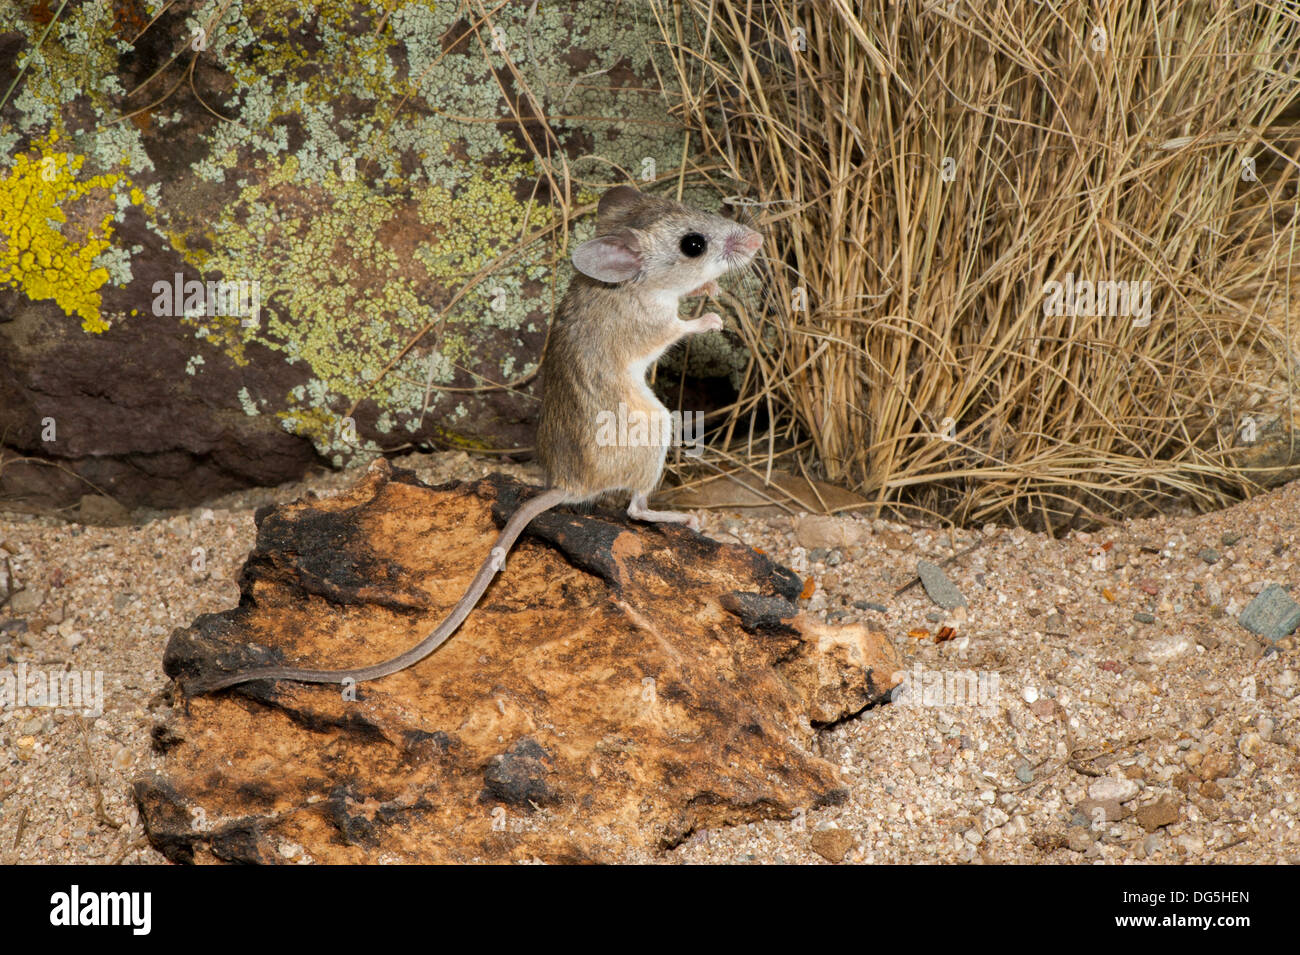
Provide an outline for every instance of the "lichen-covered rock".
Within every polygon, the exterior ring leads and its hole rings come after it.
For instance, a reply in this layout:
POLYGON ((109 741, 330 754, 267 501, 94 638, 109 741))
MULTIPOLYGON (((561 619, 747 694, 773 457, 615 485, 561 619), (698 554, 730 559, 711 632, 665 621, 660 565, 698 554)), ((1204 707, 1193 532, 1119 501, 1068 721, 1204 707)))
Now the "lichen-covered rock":
MULTIPOLYGON (((695 828, 780 818, 845 798, 836 768, 812 753, 813 722, 832 722, 886 697, 902 667, 888 640, 861 628, 820 625, 795 610, 800 579, 747 547, 719 544, 680 527, 636 525, 619 516, 553 511, 536 518, 478 608, 444 647, 411 669, 353 688, 263 682, 181 702, 155 732, 155 744, 166 756, 163 773, 137 781, 135 794, 152 843, 176 861, 605 861, 675 845, 695 828)), ((242 601, 232 612, 201 617, 170 640, 163 666, 174 679, 270 659, 340 667, 383 659, 425 635, 456 601, 527 488, 503 478, 431 488, 381 462, 349 493, 260 513, 258 542, 241 575, 242 601)))
MULTIPOLYGON (((589 216, 568 227, 557 214, 565 203, 579 213, 611 180, 665 176, 681 159, 684 130, 666 121, 657 77, 671 76, 650 11, 637 3, 505 4, 480 26, 458 4, 418 0, 367 12, 350 3, 129 0, 110 4, 0 4, 0 92, 18 83, 0 110, 0 448, 37 459, 0 466, 0 495, 67 505, 94 489, 129 505, 178 506, 235 488, 295 479, 319 456, 337 466, 355 454, 419 442, 474 448, 528 447, 536 408, 535 375, 551 310, 569 280, 563 243, 590 230, 589 216)), ((703 356, 724 376, 745 364, 733 355, 703 356)))

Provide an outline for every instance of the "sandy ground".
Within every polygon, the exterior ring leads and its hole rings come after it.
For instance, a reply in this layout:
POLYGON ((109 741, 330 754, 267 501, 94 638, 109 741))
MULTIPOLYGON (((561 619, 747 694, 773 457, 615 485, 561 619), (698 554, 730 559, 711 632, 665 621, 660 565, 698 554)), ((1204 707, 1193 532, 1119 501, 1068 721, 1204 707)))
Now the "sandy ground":
MULTIPOLYGON (((832 620, 863 620, 887 633, 903 653, 915 692, 825 731, 820 753, 840 766, 852 793, 846 805, 787 820, 697 833, 671 853, 629 862, 1154 862, 1219 863, 1300 862, 1300 668, 1294 635, 1276 643, 1256 638, 1237 623, 1238 612, 1267 584, 1300 585, 1300 488, 1300 481, 1217 514, 1167 516, 1057 540, 1002 526, 962 532, 845 517, 853 545, 823 547, 824 525, 710 512, 704 531, 761 548, 817 582, 807 608, 832 620), (943 612, 920 585, 895 593, 915 576, 918 558, 937 562, 979 544, 944 567, 969 606, 943 612)), ((102 673, 103 715, 36 708, 0 707, 0 862, 163 863, 145 841, 128 789, 131 779, 160 763, 149 747, 149 732, 162 708, 160 657, 172 629, 237 603, 235 579, 254 538, 253 510, 262 504, 350 484, 360 472, 316 475, 301 484, 242 493, 200 508, 167 515, 138 515, 135 526, 101 527, 0 512, 0 595, 11 580, 27 589, 0 610, 0 671, 102 673)), ((536 482, 534 471, 445 455, 405 458, 427 481, 478 477, 495 467, 536 482)))

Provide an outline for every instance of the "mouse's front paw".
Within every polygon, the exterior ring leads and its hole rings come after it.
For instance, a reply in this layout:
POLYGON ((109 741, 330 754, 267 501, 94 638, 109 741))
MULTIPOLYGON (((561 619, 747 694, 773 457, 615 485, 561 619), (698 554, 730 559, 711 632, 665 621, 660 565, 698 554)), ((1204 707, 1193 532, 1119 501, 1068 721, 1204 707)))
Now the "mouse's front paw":
POLYGON ((700 332, 717 331, 721 331, 724 326, 723 320, 720 315, 714 312, 708 312, 698 320, 698 329, 700 332))

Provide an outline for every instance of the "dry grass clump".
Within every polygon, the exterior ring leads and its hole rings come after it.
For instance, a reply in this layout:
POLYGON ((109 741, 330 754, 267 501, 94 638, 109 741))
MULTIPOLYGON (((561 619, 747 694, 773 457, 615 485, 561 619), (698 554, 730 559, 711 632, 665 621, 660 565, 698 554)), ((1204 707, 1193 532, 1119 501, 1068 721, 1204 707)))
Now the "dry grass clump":
POLYGON ((1045 527, 1183 500, 1215 507, 1255 487, 1240 455, 1280 417, 1293 422, 1297 365, 1290 282, 1297 274, 1297 129, 1287 109, 1300 94, 1300 8, 1293 2, 1006 0, 907 2, 891 0, 653 0, 652 6, 672 53, 684 117, 702 137, 703 176, 741 181, 769 237, 765 305, 743 328, 754 357, 741 398, 732 408, 725 461, 752 468, 784 453, 879 502, 917 508, 968 524, 1011 513, 1045 527), (1138 297, 1047 315, 1049 282, 1065 282, 1150 283, 1149 314, 1138 297))

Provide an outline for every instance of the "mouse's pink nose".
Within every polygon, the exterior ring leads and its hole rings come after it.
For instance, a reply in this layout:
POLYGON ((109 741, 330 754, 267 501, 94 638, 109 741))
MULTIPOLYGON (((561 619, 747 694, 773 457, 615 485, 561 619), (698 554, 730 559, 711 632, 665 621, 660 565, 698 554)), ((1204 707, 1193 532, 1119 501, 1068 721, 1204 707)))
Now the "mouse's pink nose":
POLYGON ((726 243, 728 253, 738 252, 747 256, 753 256, 762 245, 762 235, 756 231, 743 228, 729 234, 726 243))

